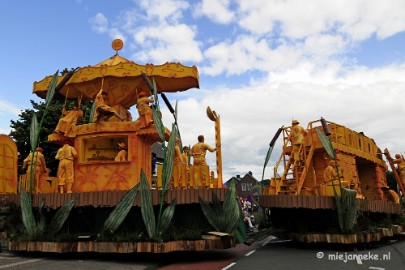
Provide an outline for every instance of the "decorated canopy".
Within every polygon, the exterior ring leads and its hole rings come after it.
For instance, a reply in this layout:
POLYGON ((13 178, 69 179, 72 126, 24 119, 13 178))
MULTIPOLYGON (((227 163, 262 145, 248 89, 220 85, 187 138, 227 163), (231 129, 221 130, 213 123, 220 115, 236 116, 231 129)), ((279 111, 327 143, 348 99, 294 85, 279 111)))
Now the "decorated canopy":
MULTIPOLYGON (((96 65, 80 68, 71 76, 63 87, 58 92, 68 98, 81 98, 89 100, 93 100, 100 89, 108 93, 108 101, 111 106, 119 104, 127 108, 135 104, 137 100, 137 94, 141 92, 151 95, 151 93, 142 74, 143 73, 147 75, 152 82, 152 77, 156 82, 158 93, 184 91, 194 87, 199 88, 199 77, 197 68, 194 66, 190 67, 177 63, 167 63, 160 65, 155 65, 151 64, 141 65, 120 56, 117 54, 96 65)), ((53 76, 48 76, 38 82, 34 82, 33 92, 42 98, 46 98, 46 91, 53 76)), ((66 75, 58 77, 58 83, 61 82, 66 75)))

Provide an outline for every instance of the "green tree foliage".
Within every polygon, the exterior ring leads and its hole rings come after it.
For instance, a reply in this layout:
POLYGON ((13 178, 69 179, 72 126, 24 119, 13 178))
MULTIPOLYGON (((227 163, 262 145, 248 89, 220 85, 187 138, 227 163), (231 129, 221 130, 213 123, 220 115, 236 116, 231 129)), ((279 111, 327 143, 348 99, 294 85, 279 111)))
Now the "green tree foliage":
POLYGON ((269 187, 270 185, 270 179, 265 179, 260 182, 262 188, 265 187, 269 187))
MULTIPOLYGON (((41 119, 45 109, 45 102, 36 102, 32 100, 31 101, 32 108, 23 110, 20 114, 18 121, 11 120, 11 128, 12 130, 9 135, 13 138, 17 145, 19 154, 18 157, 18 163, 21 167, 23 161, 30 152, 30 126, 33 112, 35 111, 38 119, 41 119)), ((55 158, 56 153, 60 146, 50 142, 48 142, 47 138, 49 134, 53 133, 58 121, 62 115, 62 109, 65 101, 61 98, 57 99, 54 99, 48 108, 48 112, 43 122, 38 145, 44 149, 43 153, 46 159, 47 167, 51 169, 51 175, 55 176, 57 170, 58 162, 55 158)), ((88 123, 92 102, 82 100, 81 107, 84 113, 84 117, 79 120, 78 124, 88 123)), ((68 100, 66 103, 66 110, 71 110, 76 100, 68 100)))
POLYGON ((388 185, 390 188, 391 189, 397 192, 397 193, 399 192, 398 188, 398 184, 396 180, 393 172, 388 170, 386 172, 386 177, 388 185))

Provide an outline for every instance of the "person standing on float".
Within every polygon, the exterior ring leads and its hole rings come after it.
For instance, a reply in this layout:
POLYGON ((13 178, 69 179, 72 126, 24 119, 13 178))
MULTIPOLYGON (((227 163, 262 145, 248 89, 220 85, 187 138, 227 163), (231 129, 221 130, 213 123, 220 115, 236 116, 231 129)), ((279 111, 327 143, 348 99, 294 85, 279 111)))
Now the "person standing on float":
POLYGON ((74 159, 77 158, 77 153, 74 147, 70 146, 66 141, 63 146, 57 152, 55 159, 60 160, 59 164, 57 174, 59 182, 59 192, 64 193, 66 185, 66 193, 72 193, 72 188, 74 181, 74 159))

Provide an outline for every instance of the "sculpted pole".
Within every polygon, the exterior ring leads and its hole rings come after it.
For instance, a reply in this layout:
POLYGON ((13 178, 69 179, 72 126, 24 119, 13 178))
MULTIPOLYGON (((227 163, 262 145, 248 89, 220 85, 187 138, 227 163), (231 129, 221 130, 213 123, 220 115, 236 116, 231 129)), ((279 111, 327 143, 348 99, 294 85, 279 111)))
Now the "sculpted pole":
POLYGON ((217 148, 216 155, 216 164, 217 168, 218 184, 218 188, 222 188, 223 186, 222 173, 222 157, 221 144, 220 123, 220 119, 219 115, 208 106, 207 109, 207 115, 209 119, 215 122, 215 130, 216 150, 217 148))

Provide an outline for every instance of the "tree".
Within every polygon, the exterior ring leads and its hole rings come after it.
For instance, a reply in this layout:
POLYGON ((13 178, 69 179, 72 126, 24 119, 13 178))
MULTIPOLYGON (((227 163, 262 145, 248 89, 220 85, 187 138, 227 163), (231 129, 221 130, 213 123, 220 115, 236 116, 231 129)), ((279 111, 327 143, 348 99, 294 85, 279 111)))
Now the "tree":
MULTIPOLYGON (((32 109, 26 109, 20 113, 18 121, 11 120, 11 128, 12 130, 9 135, 15 140, 18 150, 18 163, 21 167, 23 161, 28 155, 30 152, 30 130, 32 114, 35 110, 38 119, 41 119, 45 108, 45 102, 36 102, 31 99, 32 109)), ((51 170, 50 175, 56 176, 57 168, 59 163, 55 158, 56 153, 60 146, 50 142, 47 140, 48 135, 53 133, 58 121, 62 115, 62 109, 65 101, 59 98, 53 100, 53 102, 49 108, 43 123, 38 146, 42 147, 48 168, 51 170)), ((92 102, 86 101, 82 101, 81 106, 85 116, 79 120, 78 124, 88 123, 92 102)), ((66 109, 69 110, 73 108, 73 104, 77 101, 73 100, 66 101, 66 109)))
POLYGON ((262 188, 263 187, 269 187, 270 185, 270 179, 265 179, 260 182, 262 188))
POLYGON ((393 172, 389 170, 387 170, 386 173, 387 185, 388 183, 389 188, 397 192, 398 194, 398 184, 396 180, 393 172))

